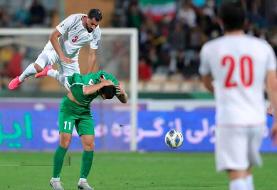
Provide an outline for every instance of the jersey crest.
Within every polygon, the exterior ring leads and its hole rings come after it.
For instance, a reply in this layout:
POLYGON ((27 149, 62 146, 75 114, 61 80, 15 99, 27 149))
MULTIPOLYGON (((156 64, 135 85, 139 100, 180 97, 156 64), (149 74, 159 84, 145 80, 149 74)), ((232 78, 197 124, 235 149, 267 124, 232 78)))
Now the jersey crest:
POLYGON ((88 83, 88 85, 93 85, 94 83, 92 79, 90 79, 88 83))

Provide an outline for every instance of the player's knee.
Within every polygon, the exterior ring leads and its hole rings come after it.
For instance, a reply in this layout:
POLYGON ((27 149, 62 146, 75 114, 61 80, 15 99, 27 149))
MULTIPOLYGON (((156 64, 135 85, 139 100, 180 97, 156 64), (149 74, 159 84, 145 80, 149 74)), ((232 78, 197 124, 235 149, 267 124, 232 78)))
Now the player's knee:
POLYGON ((94 142, 92 141, 88 141, 90 142, 85 142, 83 145, 84 150, 89 151, 94 150, 94 142))
POLYGON ((60 146, 64 148, 68 148, 70 144, 70 141, 61 141, 60 144, 60 146))
POLYGON ((64 138, 61 138, 60 142, 60 146, 64 148, 68 148, 70 144, 71 140, 71 138, 67 137, 69 138, 62 137, 64 138))
POLYGON ((37 72, 41 72, 43 69, 41 66, 36 63, 33 63, 34 67, 35 68, 37 72))
POLYGON ((61 141, 60 144, 60 146, 64 148, 68 148, 70 144, 70 141, 61 141))

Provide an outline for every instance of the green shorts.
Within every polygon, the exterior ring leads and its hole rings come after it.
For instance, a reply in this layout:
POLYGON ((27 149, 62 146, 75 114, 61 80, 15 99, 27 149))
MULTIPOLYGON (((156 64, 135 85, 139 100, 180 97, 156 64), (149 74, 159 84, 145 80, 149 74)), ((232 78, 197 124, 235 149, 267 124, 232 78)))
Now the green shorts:
POLYGON ((90 110, 90 108, 88 107, 81 106, 70 100, 65 96, 62 101, 60 106, 59 117, 59 132, 72 134, 74 126, 79 136, 84 135, 94 135, 94 129, 95 123, 92 117, 90 110))

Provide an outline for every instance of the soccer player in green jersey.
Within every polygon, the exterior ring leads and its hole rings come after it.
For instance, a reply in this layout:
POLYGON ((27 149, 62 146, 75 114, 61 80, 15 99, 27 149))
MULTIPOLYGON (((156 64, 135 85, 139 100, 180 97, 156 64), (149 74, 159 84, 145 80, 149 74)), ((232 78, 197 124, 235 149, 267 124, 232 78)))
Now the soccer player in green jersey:
POLYGON ((118 81, 113 75, 104 71, 99 71, 96 73, 90 73, 86 75, 82 75, 76 73, 71 76, 66 77, 62 75, 59 78, 60 83, 64 85, 69 92, 62 100, 59 113, 59 121, 60 143, 55 153, 54 158, 53 176, 50 181, 51 187, 55 190, 63 190, 60 180, 60 175, 64 158, 71 141, 73 129, 75 127, 81 139, 84 151, 83 151, 80 175, 80 178, 78 184, 78 189, 87 190, 93 190, 93 188, 89 186, 87 180, 92 164, 94 152, 94 128, 95 124, 90 111, 90 104, 99 94, 104 99, 111 99, 115 96, 123 103, 127 103, 127 94, 118 81))

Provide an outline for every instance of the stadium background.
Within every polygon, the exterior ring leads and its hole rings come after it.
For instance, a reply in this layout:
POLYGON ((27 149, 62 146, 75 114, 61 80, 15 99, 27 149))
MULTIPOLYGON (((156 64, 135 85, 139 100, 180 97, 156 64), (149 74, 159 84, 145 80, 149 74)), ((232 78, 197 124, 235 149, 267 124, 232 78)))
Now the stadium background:
MULTIPOLYGON (((214 105, 213 96, 206 91, 200 81, 198 72, 199 60, 199 52, 204 42, 222 35, 220 22, 216 14, 218 7, 224 0, 136 0, 84 0, 80 1, 66 0, 42 0, 38 1, 28 0, 10 1, 0 0, 0 28, 28 29, 53 28, 67 16, 74 13, 85 13, 91 8, 100 8, 103 13, 103 20, 100 25, 101 28, 136 28, 139 34, 138 47, 138 81, 137 86, 138 92, 137 149, 136 153, 121 153, 130 151, 130 109, 113 102, 103 103, 99 100, 92 107, 97 122, 96 131, 96 149, 100 152, 96 162, 94 177, 97 189, 191 189, 224 189, 227 182, 223 175, 214 175, 213 161, 214 129, 214 105), (174 150, 169 149, 164 143, 164 135, 171 128, 175 128, 183 132, 184 138, 184 144, 180 149, 174 150), (113 180, 109 178, 116 175, 120 164, 127 164, 123 168, 127 174, 113 180), (109 180, 100 182, 101 174, 106 175, 109 180), (135 178, 148 173, 139 183, 135 178), (203 180, 198 181, 194 179, 205 176, 203 180), (132 170, 138 171, 137 175, 133 175, 132 170), (150 168, 157 171, 155 176, 150 168), (116 163, 111 163, 114 159, 116 163)), ((29 185, 21 186, 31 172, 47 179, 36 179, 36 183, 41 185, 41 189, 47 189, 45 184, 51 172, 51 156, 58 143, 57 119, 59 102, 65 91, 56 81, 49 78, 38 80, 32 79, 26 82, 19 90, 13 92, 7 91, 7 85, 10 79, 20 74, 27 65, 34 61, 48 39, 47 35, 42 38, 31 37, 28 43, 23 46, 15 40, 11 43, 7 42, 9 37, 0 35, 0 179, 9 179, 17 173, 13 170, 20 167, 22 176, 14 184, 10 179, 0 185, 0 189, 30 189, 29 185), (41 168, 45 174, 40 174, 41 168)), ((277 50, 277 2, 273 0, 241 0, 247 13, 247 21, 245 27, 246 33, 265 39, 277 50)), ((98 60, 100 67, 116 74, 125 85, 129 85, 130 74, 129 69, 130 47, 124 38, 105 38, 113 42, 111 47, 105 40, 99 45, 103 47, 98 53, 98 60)), ((265 168, 257 171, 259 177, 257 181, 259 189, 273 189, 277 186, 273 171, 276 166, 276 148, 271 145, 269 130, 272 118, 268 117, 268 130, 265 134, 262 150, 264 152, 265 168)), ((74 153, 69 154, 66 163, 65 171, 77 170, 80 147, 79 137, 75 134, 70 148, 74 153)), ((86 71, 87 56, 88 48, 82 48, 79 61, 82 73, 86 71)), ((66 176, 71 180, 72 176, 66 176)))

